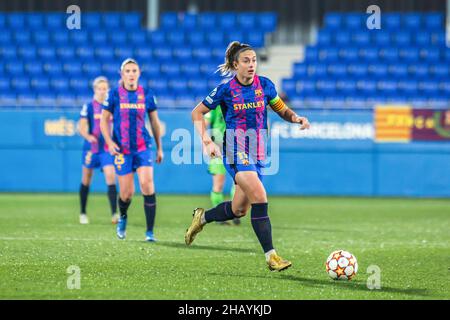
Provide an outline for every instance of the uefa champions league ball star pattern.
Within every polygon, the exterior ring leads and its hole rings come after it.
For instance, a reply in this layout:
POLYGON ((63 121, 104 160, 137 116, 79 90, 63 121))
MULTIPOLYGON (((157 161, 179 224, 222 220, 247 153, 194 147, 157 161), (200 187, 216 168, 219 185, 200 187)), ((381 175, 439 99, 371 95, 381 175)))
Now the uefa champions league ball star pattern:
POLYGON ((331 253, 327 259, 326 264, 326 271, 330 277, 335 280, 350 280, 356 275, 358 268, 357 258, 350 253, 346 251, 342 250, 338 250, 331 253))

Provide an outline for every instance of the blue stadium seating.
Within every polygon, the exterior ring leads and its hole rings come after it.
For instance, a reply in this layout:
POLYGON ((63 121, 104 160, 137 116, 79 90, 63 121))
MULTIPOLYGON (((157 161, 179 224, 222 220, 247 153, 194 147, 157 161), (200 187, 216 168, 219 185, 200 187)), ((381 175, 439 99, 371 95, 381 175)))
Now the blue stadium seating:
POLYGON ((371 108, 376 103, 394 103, 405 104, 410 103, 418 107, 427 107, 448 108, 450 99, 450 71, 448 65, 450 61, 450 50, 445 47, 444 15, 440 13, 386 13, 382 15, 382 30, 370 30, 364 27, 366 15, 358 13, 326 13, 323 26, 318 32, 316 42, 306 47, 303 61, 293 64, 292 78, 283 79, 282 88, 296 107, 334 106, 343 107, 371 108))
MULTIPOLYGON (((66 28, 66 13, 0 13, 0 90, 9 92, 1 94, 3 106, 7 102, 16 101, 10 105, 35 105, 76 106, 91 95, 90 81, 97 76, 106 75, 114 82, 118 81, 120 64, 126 57, 135 57, 142 65, 142 80, 155 89, 157 95, 162 95, 162 101, 174 103, 179 106, 189 102, 188 108, 197 99, 206 95, 221 79, 215 72, 218 64, 222 63, 224 52, 229 41, 238 40, 249 43, 256 48, 264 47, 267 33, 274 32, 277 24, 277 15, 271 12, 253 13, 246 12, 237 14, 233 12, 220 13, 206 12, 197 14, 168 12, 161 15, 160 25, 157 30, 149 31, 142 25, 142 14, 137 12, 125 13, 113 12, 109 13, 89 12, 83 14, 81 22, 82 26, 81 30, 70 30, 66 28), (251 33, 246 31, 252 29, 251 33)), ((435 74, 442 78, 443 73, 436 69, 435 74)))

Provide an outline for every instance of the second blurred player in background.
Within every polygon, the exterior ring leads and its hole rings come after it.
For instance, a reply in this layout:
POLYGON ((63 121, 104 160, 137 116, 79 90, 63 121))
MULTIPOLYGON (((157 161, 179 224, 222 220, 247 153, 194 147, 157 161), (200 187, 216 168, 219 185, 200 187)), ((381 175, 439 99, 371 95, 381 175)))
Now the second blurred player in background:
MULTIPOLYGON (((212 206, 215 207, 224 201, 224 188, 226 177, 226 170, 220 158, 211 159, 208 167, 208 171, 212 177, 212 189, 210 194, 210 198, 212 206)), ((216 108, 215 110, 212 110, 204 116, 206 125, 210 127, 211 131, 211 136, 214 142, 222 149, 223 145, 223 139, 226 128, 226 123, 220 108, 216 108)), ((230 198, 233 198, 235 190, 234 184, 233 183, 230 193, 230 198)), ((240 218, 235 218, 232 222, 236 225, 240 225, 240 218)), ((229 225, 228 221, 224 221, 222 222, 217 222, 218 224, 229 225)))
MULTIPOLYGON (((98 77, 93 82, 94 97, 90 103, 83 105, 80 115, 79 128, 80 135, 86 140, 83 147, 82 165, 82 179, 79 192, 81 209, 80 220, 80 224, 88 224, 88 219, 86 209, 89 190, 92 180, 94 169, 99 168, 103 171, 108 189, 107 193, 110 204, 112 219, 112 223, 116 224, 118 220, 117 207, 117 192, 115 180, 115 173, 113 163, 113 156, 108 152, 108 148, 101 133, 100 126, 100 121, 102 110, 102 105, 108 96, 109 86, 108 80, 104 77, 98 77)), ((111 117, 109 120, 109 128, 111 128, 111 117)))

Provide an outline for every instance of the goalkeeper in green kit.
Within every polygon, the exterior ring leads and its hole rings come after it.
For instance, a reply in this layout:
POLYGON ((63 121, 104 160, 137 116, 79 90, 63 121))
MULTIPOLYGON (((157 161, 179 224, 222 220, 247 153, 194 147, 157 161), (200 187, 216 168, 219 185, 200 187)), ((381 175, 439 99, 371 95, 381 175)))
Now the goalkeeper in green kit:
MULTIPOLYGON (((210 196, 212 206, 215 207, 224 201, 224 194, 223 192, 225 183, 226 171, 221 158, 216 157, 211 160, 207 171, 212 175, 212 182, 213 184, 210 196)), ((205 115, 205 124, 211 128, 211 136, 213 140, 220 148, 222 151, 224 133, 226 129, 226 124, 222 114, 221 108, 216 108, 205 115)), ((232 199, 234 194, 235 188, 233 183, 230 193, 230 198, 232 199)), ((240 224, 240 219, 238 218, 233 219, 233 224, 238 225, 240 224)), ((227 225, 230 223, 226 222, 219 222, 217 223, 227 225)))

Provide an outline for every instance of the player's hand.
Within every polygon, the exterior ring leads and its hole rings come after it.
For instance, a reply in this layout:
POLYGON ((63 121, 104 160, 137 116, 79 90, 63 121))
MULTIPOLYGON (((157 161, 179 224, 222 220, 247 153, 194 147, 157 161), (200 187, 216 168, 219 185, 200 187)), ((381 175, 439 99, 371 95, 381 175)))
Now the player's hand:
POLYGON ((220 158, 222 157, 220 149, 218 145, 217 145, 212 141, 206 141, 208 142, 204 142, 204 149, 207 155, 212 159, 216 158, 220 158))
POLYGON ((310 124, 307 118, 305 117, 300 117, 296 115, 293 115, 292 118, 292 122, 294 123, 298 123, 302 126, 300 126, 300 130, 308 129, 310 128, 310 124))
POLYGON ((94 135, 88 135, 87 140, 89 143, 97 143, 98 140, 97 139, 94 135))
POLYGON ((116 143, 112 142, 109 144, 108 145, 108 149, 111 155, 115 156, 120 154, 120 149, 116 143))
POLYGON ((164 153, 163 153, 162 149, 158 149, 157 152, 156 163, 160 164, 161 163, 162 163, 164 157, 164 153))

